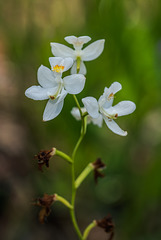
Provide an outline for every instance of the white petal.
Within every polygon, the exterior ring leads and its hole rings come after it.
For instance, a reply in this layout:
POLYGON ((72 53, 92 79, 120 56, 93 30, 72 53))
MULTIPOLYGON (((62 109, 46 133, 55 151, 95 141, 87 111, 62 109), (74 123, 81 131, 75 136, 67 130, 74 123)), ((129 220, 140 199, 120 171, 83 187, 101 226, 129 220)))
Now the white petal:
POLYGON ((98 118, 99 116, 99 114, 98 109, 99 109, 97 100, 93 97, 85 97, 87 98, 83 98, 82 101, 87 111, 92 118, 98 118))
POLYGON ((71 111, 72 116, 77 120, 81 120, 81 118, 79 110, 77 107, 73 107, 71 111))
POLYGON ((117 116, 122 116, 130 114, 135 111, 136 107, 135 103, 134 103, 131 101, 124 101, 120 102, 116 105, 113 107, 113 110, 119 115, 117 116))
POLYGON ((83 62, 82 60, 80 64, 80 69, 79 73, 85 75, 86 75, 86 71, 87 73, 86 68, 86 67, 84 63, 83 62))
POLYGON ((93 124, 99 126, 97 127, 102 127, 103 119, 102 115, 100 113, 98 118, 92 118, 91 120, 93 124))
POLYGON ((84 75, 80 74, 74 74, 63 78, 64 86, 67 92, 71 94, 77 94, 81 92, 83 90, 85 82, 85 78, 84 75))
POLYGON ((91 38, 87 36, 83 36, 76 38, 78 37, 72 36, 68 36, 64 38, 66 39, 65 40, 70 44, 74 44, 73 45, 77 43, 77 42, 81 42, 83 44, 88 42, 92 39, 91 38))
POLYGON ((66 98, 67 93, 63 88, 62 91, 58 98, 54 100, 49 99, 49 100, 45 108, 43 116, 43 121, 47 121, 53 119, 58 116, 61 111, 63 107, 64 101, 65 96, 66 98))
POLYGON ((64 67, 60 72, 63 72, 68 70, 73 64, 73 59, 69 57, 69 58, 54 57, 50 57, 49 60, 52 70, 54 68, 52 67, 58 66, 56 65, 64 67))
POLYGON ((75 44, 76 43, 78 38, 77 37, 72 35, 73 36, 68 36, 64 38, 66 42, 68 42, 70 44, 75 44))
POLYGON ((53 102, 56 100, 51 100, 51 99, 48 101, 43 114, 43 121, 48 121, 53 119, 58 116, 61 111, 63 107, 64 101, 62 101, 58 103, 53 102))
POLYGON ((48 88, 48 89, 47 93, 49 97, 52 96, 53 96, 57 95, 60 90, 61 87, 58 85, 54 88, 48 88))
POLYGON ((42 65, 41 65, 38 70, 37 75, 39 84, 43 87, 46 88, 55 87, 57 84, 55 80, 54 75, 53 75, 51 70, 48 68, 42 65))
POLYGON ((73 59, 69 57, 70 58, 64 58, 64 60, 62 61, 64 61, 63 65, 64 67, 64 71, 66 71, 72 67, 73 63, 73 59))
POLYGON ((43 88, 40 86, 32 86, 25 91, 25 95, 29 98, 33 99, 34 100, 44 100, 49 98, 47 93, 48 91, 48 89, 43 88))
POLYGON ((118 114, 114 107, 113 108, 112 106, 107 108, 103 107, 101 108, 100 111, 102 113, 106 116, 110 116, 108 117, 112 119, 112 117, 118 116, 118 114))
MULTIPOLYGON (((108 89, 106 86, 104 89, 104 92, 100 97, 98 101, 99 106, 102 107, 107 101, 107 96, 106 91, 107 93, 108 89)), ((111 103, 110 107, 112 105, 111 103)))
POLYGON ((54 56, 59 57, 63 57, 63 58, 67 57, 71 57, 71 58, 75 59, 74 50, 62 44, 56 43, 50 43, 51 47, 51 50, 54 56))
POLYGON ((90 41, 92 39, 88 36, 81 36, 77 38, 80 39, 78 40, 83 42, 83 44, 84 44, 90 41))
POLYGON ((88 61, 96 59, 102 52, 104 48, 104 44, 105 40, 104 39, 102 40, 98 40, 94 42, 88 46, 84 49, 83 48, 82 60, 84 61, 88 61))
POLYGON ((115 93, 122 89, 122 87, 120 83, 116 82, 114 82, 114 84, 113 82, 109 88, 106 87, 104 88, 104 92, 102 96, 100 97, 98 101, 100 106, 107 109, 107 108, 111 107, 113 103, 114 95, 115 93))
POLYGON ((57 65, 59 66, 62 65, 63 58, 61 57, 49 57, 49 60, 51 67, 52 68, 57 65))
POLYGON ((77 72, 77 62, 75 60, 74 63, 71 69, 71 74, 76 74, 77 72))
POLYGON ((62 89, 61 93, 58 95, 57 103, 61 102, 62 101, 63 101, 67 94, 68 94, 66 90, 62 89))
MULTIPOLYGON (((84 63, 82 62, 84 61, 81 61, 80 66, 79 74, 87 75, 86 74, 87 70, 86 72, 86 67, 84 63)), ((76 74, 77 72, 77 63, 75 60, 74 63, 71 69, 71 74, 76 74)))
POLYGON ((116 134, 123 136, 126 136, 127 134, 127 132, 122 130, 114 120, 109 120, 109 119, 104 117, 105 122, 107 126, 110 130, 116 134))
POLYGON ((109 94, 113 93, 114 94, 121 90, 122 89, 122 85, 118 82, 113 82, 115 83, 112 83, 108 90, 109 90, 109 94))

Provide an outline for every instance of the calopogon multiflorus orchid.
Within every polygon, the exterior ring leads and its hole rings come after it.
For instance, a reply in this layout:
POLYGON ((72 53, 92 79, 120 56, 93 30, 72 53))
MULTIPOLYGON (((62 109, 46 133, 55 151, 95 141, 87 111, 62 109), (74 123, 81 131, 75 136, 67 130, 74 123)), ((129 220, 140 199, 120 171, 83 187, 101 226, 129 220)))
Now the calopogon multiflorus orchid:
POLYGON ((88 46, 83 49, 82 49, 84 44, 89 42, 92 39, 88 36, 84 36, 78 37, 72 36, 68 36, 64 38, 68 43, 73 45, 74 49, 68 47, 62 44, 56 43, 54 42, 50 43, 51 47, 51 50, 54 56, 59 57, 71 57, 74 61, 73 65, 71 69, 71 74, 74 74, 78 72, 85 75, 86 73, 86 68, 84 62, 85 61, 90 61, 96 59, 102 52, 104 48, 104 44, 105 40, 104 39, 98 40, 92 43, 88 46))
POLYGON ((73 60, 74 59, 70 58, 50 57, 49 60, 51 67, 51 69, 48 68, 42 65, 39 67, 37 75, 40 86, 32 86, 26 90, 25 95, 29 98, 33 99, 34 100, 44 100, 49 99, 45 108, 43 115, 43 120, 46 121, 53 119, 58 116, 58 115, 61 111, 63 107, 64 101, 64 99, 68 93, 71 94, 77 94, 81 92, 83 90, 85 82, 85 78, 84 75, 80 74, 75 74, 67 76, 63 78, 62 77, 62 73, 70 69, 73 64, 73 60))
POLYGON ((120 83, 116 82, 114 82, 109 88, 105 87, 103 95, 101 96, 100 97, 98 101, 93 97, 87 97, 82 99, 82 101, 88 113, 93 119, 97 119, 100 118, 100 114, 101 115, 105 122, 108 128, 115 133, 122 136, 126 136, 127 135, 127 131, 122 130, 115 121, 119 116, 122 116, 130 114, 136 109, 136 104, 130 101, 122 101, 117 104, 114 106, 112 106, 114 98, 115 93, 116 93, 123 88, 122 87, 120 83))

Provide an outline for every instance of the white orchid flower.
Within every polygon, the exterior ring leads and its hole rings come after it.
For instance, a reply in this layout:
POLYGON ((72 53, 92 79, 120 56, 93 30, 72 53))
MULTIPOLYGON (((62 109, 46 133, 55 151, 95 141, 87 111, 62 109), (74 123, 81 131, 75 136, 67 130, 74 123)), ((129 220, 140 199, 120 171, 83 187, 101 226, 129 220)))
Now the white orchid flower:
POLYGON ((130 101, 122 101, 120 102, 116 105, 112 107, 115 92, 116 93, 123 88, 122 87, 120 83, 116 82, 114 82, 109 88, 105 87, 103 95, 100 97, 98 101, 93 97, 87 97, 82 99, 82 101, 88 113, 92 118, 96 118, 97 119, 101 115, 103 118, 108 128, 115 133, 122 136, 126 136, 127 132, 122 130, 114 120, 118 118, 117 117, 130 114, 136 109, 136 104, 130 101))
POLYGON ((53 119, 60 113, 63 107, 64 101, 64 99, 68 93, 71 94, 77 94, 81 92, 83 90, 85 82, 85 78, 84 75, 80 74, 76 74, 68 76, 62 78, 62 74, 63 72, 68 70, 72 66, 73 62, 72 58, 65 58, 65 59, 58 57, 50 57, 49 60, 51 66, 51 70, 46 67, 42 65, 39 67, 37 76, 40 86, 32 86, 25 91, 25 95, 29 98, 33 99, 34 100, 42 100, 49 99, 45 108, 43 115, 43 120, 46 121, 53 119))
POLYGON ((68 43, 73 45, 74 49, 72 49, 62 44, 56 43, 54 42, 50 43, 52 52, 54 56, 59 57, 71 57, 74 61, 74 63, 71 69, 71 74, 76 74, 78 69, 80 74, 86 74, 86 68, 84 62, 85 61, 90 61, 96 59, 102 52, 104 48, 104 44, 105 40, 104 39, 98 40, 94 42, 82 50, 83 45, 91 40, 91 38, 87 36, 76 37, 74 36, 69 36, 65 37, 65 39, 68 43))
MULTIPOLYGON (((100 114, 98 118, 92 118, 89 114, 87 117, 87 124, 94 123, 92 124, 99 126, 97 127, 102 127, 102 125, 103 119, 101 115, 100 114)), ((77 107, 73 107, 71 111, 72 116, 77 120, 81 120, 81 118, 79 110, 77 107)), ((87 112, 86 108, 81 108, 82 113, 83 113, 87 112)))

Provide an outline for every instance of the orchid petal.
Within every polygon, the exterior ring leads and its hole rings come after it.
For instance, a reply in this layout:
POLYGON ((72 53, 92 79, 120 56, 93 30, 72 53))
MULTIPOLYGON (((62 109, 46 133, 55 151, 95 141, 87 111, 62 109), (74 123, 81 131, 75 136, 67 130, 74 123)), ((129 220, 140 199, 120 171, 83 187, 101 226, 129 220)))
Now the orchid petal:
POLYGON ((103 119, 102 115, 100 113, 98 118, 92 118, 91 120, 93 124, 99 126, 97 127, 102 127, 103 119))
POLYGON ((48 121, 53 119, 58 116, 61 111, 63 107, 64 101, 62 101, 58 103, 53 102, 56 100, 51 100, 50 98, 49 101, 48 101, 43 114, 43 121, 48 121))
POLYGON ((116 134, 123 136, 126 136, 127 135, 127 131, 122 130, 115 121, 104 117, 105 122, 107 126, 110 130, 116 134))
POLYGON ((102 108, 107 108, 111 107, 113 103, 114 95, 115 93, 122 89, 122 87, 120 83, 116 82, 114 82, 114 84, 113 82, 109 88, 105 87, 104 89, 104 93, 103 94, 99 99, 98 101, 100 106, 104 107, 102 108))
MULTIPOLYGON (((72 116, 77 120, 81 120, 81 117, 79 109, 77 107, 73 107, 71 111, 72 116)), ((82 110, 82 109, 81 108, 81 110, 82 110)))
POLYGON ((41 65, 38 70, 37 75, 39 84, 44 88, 46 88, 55 87, 57 84, 55 80, 54 76, 51 70, 48 68, 42 65, 41 65))
POLYGON ((68 36, 64 38, 66 42, 70 43, 68 44, 73 44, 77 42, 78 38, 77 37, 72 35, 73 36, 68 36))
POLYGON ((44 100, 49 98, 48 93, 47 95, 48 89, 43 88, 40 86, 32 86, 25 91, 25 95, 29 98, 33 99, 34 100, 44 100))
POLYGON ((54 57, 50 57, 49 60, 52 70, 54 68, 52 67, 59 65, 57 66, 62 66, 62 70, 59 72, 63 72, 68 70, 73 64, 73 59, 69 57, 69 58, 54 57))
MULTIPOLYGON (((102 107, 107 101, 107 96, 106 91, 107 93, 108 89, 106 86, 104 89, 104 91, 103 95, 101 95, 98 101, 100 107, 102 107)), ((112 103, 110 103, 110 106, 112 106, 112 103)))
POLYGON ((61 111, 63 107, 64 101, 65 96, 66 98, 67 93, 63 88, 62 91, 58 98, 54 100, 49 99, 49 101, 48 101, 43 114, 43 121, 48 121, 52 119, 53 119, 58 116, 61 111))
POLYGON ((69 44, 73 44, 73 45, 78 43, 82 43, 83 44, 88 42, 92 39, 91 38, 87 36, 83 36, 76 38, 78 37, 72 36, 68 36, 64 38, 69 44))
POLYGON ((51 47, 51 50, 54 56, 59 57, 64 57, 62 58, 70 57, 74 59, 75 59, 74 50, 62 44, 57 43, 53 42, 54 43, 50 43, 51 47))
POLYGON ((77 74, 77 62, 75 60, 74 63, 71 69, 71 74, 77 74))
POLYGON ((135 111, 136 107, 135 103, 134 103, 131 101, 122 101, 120 102, 116 105, 113 107, 113 110, 119 115, 117 116, 122 116, 130 114, 135 111))
POLYGON ((79 73, 85 75, 86 75, 86 71, 87 72, 85 64, 84 65, 83 60, 82 62, 81 60, 79 73))
POLYGON ((77 94, 81 92, 83 90, 85 82, 85 78, 84 75, 80 74, 74 74, 63 78, 64 86, 67 92, 71 94, 77 94))
POLYGON ((64 100, 65 97, 67 96, 68 92, 63 88, 60 94, 58 95, 57 102, 58 103, 64 100))
POLYGON ((54 97, 55 99, 55 95, 57 95, 60 90, 60 86, 58 85, 57 87, 53 88, 49 88, 47 92, 48 96, 50 97, 54 97))
MULTIPOLYGON (((82 62, 84 61, 81 61, 80 66, 79 74, 81 74, 85 75, 87 71, 86 72, 86 67, 84 63, 82 62)), ((71 74, 76 74, 77 72, 77 63, 75 60, 74 63, 71 69, 71 74)))
POLYGON ((65 58, 63 59, 64 63, 63 62, 64 66, 64 71, 62 72, 66 71, 72 67, 73 63, 73 60, 70 56, 69 58, 65 58))
POLYGON ((87 111, 92 118, 98 118, 99 116, 99 111, 98 113, 99 108, 97 100, 93 97, 85 97, 87 98, 83 98, 82 101, 87 111))
POLYGON ((82 41, 83 43, 84 44, 90 41, 91 39, 91 37, 87 36, 82 36, 78 37, 79 41, 82 41))
POLYGON ((94 42, 88 46, 84 49, 83 48, 82 59, 84 61, 90 61, 96 59, 102 52, 104 48, 104 44, 105 40, 103 38, 102 40, 98 40, 94 42))
POLYGON ((113 93, 114 94, 121 90, 122 89, 122 85, 118 82, 113 82, 115 83, 112 83, 108 90, 109 90, 109 94, 113 93))
POLYGON ((51 67, 52 68, 57 65, 59 66, 62 65, 63 58, 61 57, 49 57, 49 60, 51 67))

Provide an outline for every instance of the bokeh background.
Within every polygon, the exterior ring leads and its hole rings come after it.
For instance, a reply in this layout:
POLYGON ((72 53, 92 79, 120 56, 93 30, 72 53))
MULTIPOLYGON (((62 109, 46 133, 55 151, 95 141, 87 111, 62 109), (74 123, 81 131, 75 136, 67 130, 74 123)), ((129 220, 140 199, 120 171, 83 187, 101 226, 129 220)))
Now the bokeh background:
MULTIPOLYGON (((124 100, 130 100, 136 102, 137 108, 133 114, 117 119, 118 124, 129 133, 127 137, 118 136, 108 130, 105 125, 100 129, 96 126, 89 124, 87 134, 77 153, 77 175, 90 162, 95 160, 99 157, 106 163, 105 176, 96 186, 91 173, 78 191, 76 205, 78 221, 82 231, 93 219, 100 219, 110 213, 115 223, 115 240, 156 240, 161 239, 161 110, 161 19, 161 0, 154 0, 55 0, 0 0, 0 6, 0 215, 0 227, 1 239, 8 240, 49 240, 53 239, 58 240, 77 239, 72 227, 68 210, 58 202, 53 205, 52 211, 45 224, 41 225, 38 220, 39 207, 31 205, 34 198, 42 197, 44 193, 52 194, 56 192, 70 200, 71 186, 70 166, 59 157, 54 157, 50 162, 50 167, 42 172, 38 171, 37 164, 33 157, 38 152, 43 149, 49 149, 54 146, 70 155, 78 138, 80 129, 80 122, 75 121, 70 112, 75 105, 71 95, 66 98, 63 110, 57 118, 49 122, 42 122, 42 115, 46 102, 30 100, 24 96, 24 92, 28 87, 37 83, 36 75, 38 67, 42 64, 49 67, 48 57, 52 56, 49 42, 57 42, 65 44, 64 37, 71 35, 81 36, 86 35, 91 37, 93 41, 100 39, 106 39, 104 52, 98 59, 86 63, 87 69, 87 78, 84 91, 78 96, 79 100, 86 96, 93 96, 97 98, 101 95, 105 86, 109 86, 113 81, 119 81, 124 88, 116 95, 115 103, 124 100)), ((89 240, 107 239, 107 235, 102 229, 94 228, 89 236, 89 240)))

